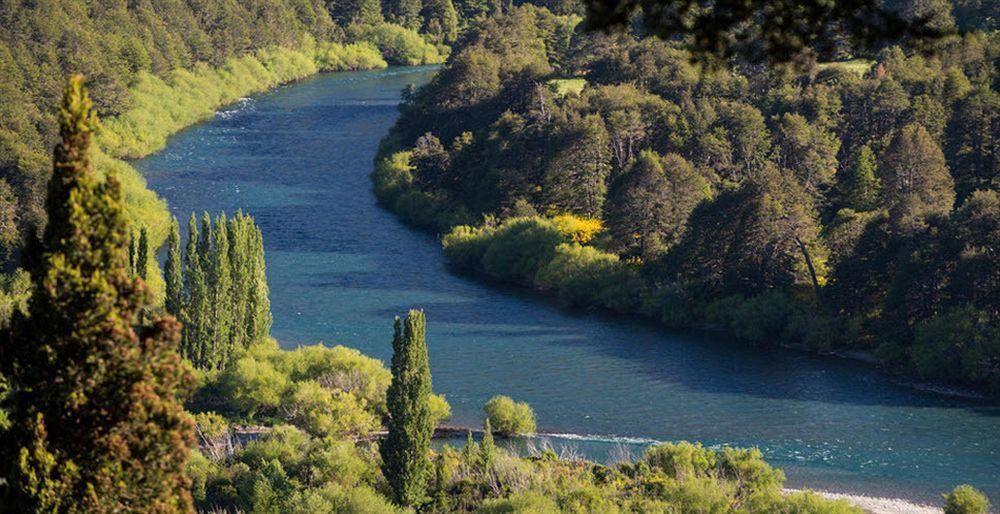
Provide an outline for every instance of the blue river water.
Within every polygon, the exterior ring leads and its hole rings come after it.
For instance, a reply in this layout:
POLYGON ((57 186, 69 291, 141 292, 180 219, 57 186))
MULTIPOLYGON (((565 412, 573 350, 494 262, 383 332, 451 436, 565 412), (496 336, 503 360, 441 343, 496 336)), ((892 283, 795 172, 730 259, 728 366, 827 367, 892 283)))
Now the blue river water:
POLYGON ((639 320, 567 311, 543 297, 482 283, 448 272, 436 237, 409 229, 375 203, 368 177, 378 142, 395 120, 400 92, 408 83, 423 84, 433 75, 433 68, 396 68, 382 71, 325 74, 242 101, 219 112, 214 119, 177 134, 164 151, 136 163, 154 189, 169 201, 172 212, 183 220, 194 210, 233 213, 240 207, 257 218, 265 237, 275 336, 285 348, 318 343, 350 346, 388 362, 391 352, 392 317, 415 307, 426 310, 434 388, 452 404, 456 424, 480 424, 483 403, 495 394, 506 394, 533 405, 541 431, 552 433, 551 440, 599 460, 626 447, 639 454, 651 441, 696 440, 708 445, 758 446, 770 462, 786 470, 789 485, 937 502, 942 492, 959 483, 971 483, 1000 502, 1000 408, 987 403, 918 391, 862 364, 769 348, 752 348, 724 338, 671 332, 639 320))

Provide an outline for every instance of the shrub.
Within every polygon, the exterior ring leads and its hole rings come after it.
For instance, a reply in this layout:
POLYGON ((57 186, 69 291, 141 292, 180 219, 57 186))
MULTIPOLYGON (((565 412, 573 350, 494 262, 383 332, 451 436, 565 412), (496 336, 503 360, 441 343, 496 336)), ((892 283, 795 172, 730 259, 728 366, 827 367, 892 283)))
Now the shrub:
POLYGON ((730 326, 735 336, 742 340, 755 343, 762 342, 772 343, 777 341, 787 325, 789 317, 793 308, 793 304, 786 294, 780 291, 772 291, 749 298, 738 305, 732 313, 730 321, 730 326))
POLYGON ((576 243, 585 244, 593 240, 595 236, 604 230, 602 220, 575 216, 570 214, 564 214, 553 217, 552 221, 555 225, 567 238, 576 243))
POLYGON ((678 480, 707 476, 710 470, 716 466, 716 454, 711 450, 705 448, 699 443, 694 444, 683 441, 678 443, 666 443, 650 447, 645 453, 644 461, 651 469, 662 471, 666 476, 678 480))
POLYGON ((530 514, 548 514, 560 511, 559 507, 554 500, 536 492, 527 492, 505 498, 488 500, 484 502, 480 508, 475 511, 479 514, 500 514, 507 513, 530 514))
POLYGON ((944 514, 987 514, 989 511, 990 503, 987 497, 981 492, 969 485, 959 485, 950 492, 944 496, 945 501, 944 514))
POLYGON ((600 251, 595 248, 574 243, 565 243, 557 245, 553 258, 538 271, 534 281, 539 287, 555 290, 563 301, 570 304, 595 304, 599 294, 609 285, 608 281, 621 266, 617 255, 600 251))
POLYGON ((379 49, 381 53, 390 64, 415 66, 425 64, 438 64, 444 62, 445 56, 440 53, 438 48, 424 40, 417 32, 398 25, 387 23, 372 26, 352 27, 358 39, 369 42, 379 49))
POLYGON ((482 268, 488 274, 500 279, 509 280, 528 285, 532 284, 539 269, 553 258, 556 246, 564 241, 562 233, 549 221, 543 218, 513 218, 503 222, 493 236, 483 257, 482 268))
POLYGON ((345 44, 330 42, 317 44, 315 58, 316 62, 321 70, 330 71, 361 70, 384 68, 388 65, 377 48, 369 42, 345 44))
POLYGON ((504 436, 508 436, 535 433, 536 425, 534 414, 530 406, 524 402, 517 402, 506 396, 495 396, 485 404, 484 409, 493 430, 504 436))

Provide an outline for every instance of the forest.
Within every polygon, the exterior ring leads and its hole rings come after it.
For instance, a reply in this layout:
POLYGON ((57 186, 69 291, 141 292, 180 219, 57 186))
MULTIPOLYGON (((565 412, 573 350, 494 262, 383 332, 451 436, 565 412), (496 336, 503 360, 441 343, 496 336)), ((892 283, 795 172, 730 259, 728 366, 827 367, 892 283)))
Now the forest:
MULTIPOLYGON (((861 513, 858 506, 804 489, 786 489, 786 473, 766 462, 761 450, 683 441, 659 443, 599 464, 543 442, 521 453, 504 444, 511 438, 533 439, 543 422, 526 402, 498 394, 482 406, 482 427, 461 427, 466 441, 458 446, 433 442, 453 408, 433 387, 430 362, 436 321, 417 308, 385 321, 385 344, 392 349, 389 365, 351 348, 319 344, 289 349, 275 339, 264 231, 250 212, 190 213, 185 230, 128 160, 162 150, 169 136, 242 97, 317 73, 444 63, 429 86, 402 90, 401 118, 380 146, 372 178, 378 201, 414 225, 441 233, 446 256, 459 269, 551 292, 570 305, 647 315, 672 327, 721 327, 748 343, 778 343, 821 351, 862 349, 911 374, 997 391, 1000 386, 1000 193, 996 14, 989 3, 919 3, 903 13, 942 30, 925 54, 897 46, 860 50, 847 37, 828 49, 837 59, 750 64, 735 54, 721 67, 694 44, 662 38, 654 24, 631 16, 624 31, 601 32, 623 21, 601 16, 603 2, 502 3, 479 0, 243 0, 11 1, 0 6, 0 244, 0 513, 210 512, 215 513, 554 512, 861 513)), ((946 514, 987 514, 990 500, 970 485, 959 485, 941 495, 946 514)), ((779 61, 788 47, 761 50, 779 61)))
MULTIPOLYGON (((455 268, 551 292, 569 305, 643 314, 670 327, 723 330, 750 344, 778 344, 827 353, 863 353, 908 376, 965 385, 993 394, 1000 392, 1000 151, 1000 76, 997 72, 1000 40, 989 25, 938 38, 929 54, 895 45, 858 49, 845 37, 790 64, 769 65, 736 56, 723 65, 700 59, 685 43, 644 35, 642 27, 614 34, 573 30, 580 18, 526 5, 473 30, 430 85, 406 96, 398 123, 384 141, 373 178, 380 201, 410 223, 443 234, 444 251, 455 268)), ((934 26, 957 27, 947 2, 912 2, 912 12, 934 14, 934 26)))

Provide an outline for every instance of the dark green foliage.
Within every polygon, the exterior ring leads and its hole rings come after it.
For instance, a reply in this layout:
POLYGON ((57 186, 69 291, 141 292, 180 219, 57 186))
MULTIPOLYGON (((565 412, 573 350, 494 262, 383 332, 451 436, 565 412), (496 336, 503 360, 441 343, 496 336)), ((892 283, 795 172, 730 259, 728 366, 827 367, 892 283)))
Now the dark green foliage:
POLYGON ((427 455, 433 430, 433 421, 430 408, 431 382, 427 346, 425 338, 426 322, 422 311, 411 310, 403 321, 396 317, 394 329, 392 366, 392 381, 387 392, 387 435, 379 445, 383 461, 382 470, 388 482, 395 503, 405 506, 418 506, 426 502, 428 482, 431 478, 431 464, 427 455))
POLYGON ((881 192, 881 186, 878 176, 877 160, 869 145, 864 145, 858 151, 840 184, 841 192, 841 201, 845 207, 861 212, 870 211, 878 207, 878 202, 881 192))
POLYGON ((148 230, 144 225, 140 231, 135 267, 136 275, 143 280, 148 280, 148 276, 151 263, 151 252, 148 230))
POLYGON ((606 209, 607 228, 617 251, 625 255, 633 255, 648 260, 658 257, 677 243, 683 234, 690 214, 699 203, 709 197, 710 189, 707 181, 681 156, 674 154, 663 158, 647 150, 641 154, 629 172, 618 178, 612 185, 606 209))
MULTIPOLYGON (((522 4, 473 28, 433 82, 407 96, 399 121, 383 144, 373 178, 380 201, 413 224, 446 233, 445 252, 453 266, 553 292, 566 304, 649 315, 677 327, 712 322, 710 312, 723 303, 734 317, 717 323, 747 341, 774 341, 817 349, 840 345, 879 352, 880 357, 916 372, 912 358, 918 326, 971 303, 980 322, 992 327, 1000 321, 996 307, 997 272, 990 215, 996 190, 997 45, 997 34, 970 34, 939 41, 932 56, 893 46, 857 55, 846 27, 828 26, 831 42, 805 41, 802 45, 841 56, 842 62, 801 61, 799 69, 743 60, 711 69, 693 64, 687 41, 645 37, 650 29, 637 22, 627 34, 580 33, 564 40, 570 21, 522 4), (566 214, 600 219, 604 229, 585 243, 559 233, 553 221, 566 214), (404 144, 432 131, 439 141, 423 140, 415 160, 404 144)), ((935 0, 892 2, 904 19, 922 18, 941 29, 952 25, 947 3, 935 0)), ((980 367, 945 366, 947 379, 989 386, 995 354, 961 349, 980 362, 980 367)), ((737 29, 748 38, 738 54, 774 53, 759 21, 737 29)), ((771 11, 756 1, 743 7, 759 14, 771 11)), ((726 55, 733 42, 722 40, 715 49, 726 55)), ((719 13, 709 6, 690 22, 719 13)), ((665 13, 645 11, 645 21, 665 13)))
POLYGON ((185 302, 184 294, 183 261, 181 250, 181 241, 178 222, 176 218, 172 218, 167 241, 167 254, 164 271, 164 277, 166 284, 165 310, 179 320, 184 318, 182 310, 185 302))
POLYGON ((3 371, 14 387, 10 400, 12 429, 4 434, 0 473, 7 483, 0 487, 4 507, 12 512, 119 512, 124 511, 193 512, 185 466, 189 448, 194 442, 191 422, 178 397, 186 393, 193 380, 176 353, 180 327, 172 317, 146 319, 141 313, 152 306, 150 294, 142 280, 128 276, 128 235, 120 186, 114 174, 101 180, 91 164, 91 144, 98 122, 81 76, 72 77, 58 112, 61 141, 56 147, 47 203, 48 222, 30 269, 35 286, 29 304, 30 317, 19 316, 0 341, 3 371))
POLYGON ((709 8, 694 0, 587 0, 587 29, 594 30, 629 27, 634 15, 640 17, 644 29, 665 39, 681 38, 700 56, 725 59, 738 53, 749 60, 767 60, 787 62, 808 54, 810 50, 835 47, 842 41, 860 49, 876 48, 888 41, 905 40, 914 43, 928 44, 954 32, 954 23, 947 11, 939 15, 921 10, 901 10, 874 0, 837 0, 832 2, 816 0, 755 0, 749 1, 727 0, 714 2, 709 8))

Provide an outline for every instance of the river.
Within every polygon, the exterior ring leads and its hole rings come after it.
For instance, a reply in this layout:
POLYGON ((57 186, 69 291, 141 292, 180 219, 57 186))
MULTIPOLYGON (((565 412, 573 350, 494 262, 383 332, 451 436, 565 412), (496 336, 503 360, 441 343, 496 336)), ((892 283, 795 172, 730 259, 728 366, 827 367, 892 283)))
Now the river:
POLYGON ((633 319, 572 312, 524 291, 492 286, 448 272, 436 237, 409 229, 375 203, 368 176, 378 143, 396 118, 399 93, 408 83, 423 84, 434 74, 432 68, 396 68, 382 71, 325 74, 231 105, 212 120, 176 134, 164 151, 136 163, 154 190, 166 198, 173 213, 184 221, 193 210, 234 213, 240 207, 257 218, 265 236, 275 336, 285 348, 318 343, 347 345, 388 362, 391 352, 392 317, 414 307, 426 310, 434 388, 450 400, 456 424, 480 424, 483 403, 495 394, 506 394, 533 405, 541 431, 574 435, 551 438, 555 444, 569 444, 593 459, 603 459, 620 444, 637 453, 652 440, 697 440, 709 445, 759 446, 771 463, 786 470, 789 485, 935 502, 957 483, 971 483, 1000 502, 1000 408, 985 403, 918 391, 862 364, 769 348, 753 348, 722 338, 676 333, 633 319))

